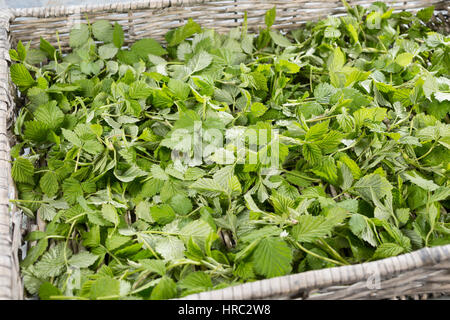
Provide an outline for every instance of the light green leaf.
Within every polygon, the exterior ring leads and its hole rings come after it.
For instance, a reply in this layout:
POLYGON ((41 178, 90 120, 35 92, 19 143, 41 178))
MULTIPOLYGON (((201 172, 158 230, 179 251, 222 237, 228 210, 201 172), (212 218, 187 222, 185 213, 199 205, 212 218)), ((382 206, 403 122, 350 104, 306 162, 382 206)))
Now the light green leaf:
POLYGON ((35 120, 31 120, 33 121, 26 121, 25 124, 25 128, 24 137, 29 140, 33 141, 40 142, 46 141, 49 134, 49 127, 45 124, 42 122, 35 120))
POLYGON ((184 256, 185 247, 183 241, 182 241, 176 237, 172 236, 168 236, 166 237, 162 237, 158 240, 156 244, 155 249, 164 259, 169 260, 175 260, 183 258, 184 256))
POLYGON ((402 67, 406 67, 407 66, 412 62, 413 56, 411 53, 406 52, 400 54, 395 58, 395 62, 402 67))
POLYGON ((114 31, 112 26, 110 22, 106 20, 98 20, 92 24, 92 30, 94 37, 98 40, 108 43, 113 41, 113 33, 114 31))
POLYGON ((92 140, 89 140, 84 143, 82 148, 87 152, 94 155, 100 154, 103 150, 104 148, 102 144, 100 142, 92 140))
POLYGON ((251 113, 256 117, 261 117, 268 109, 265 105, 259 102, 256 102, 251 105, 251 113))
POLYGON ((342 164, 339 168, 342 179, 342 184, 341 188, 344 190, 345 190, 349 189, 352 185, 354 180, 353 175, 351 171, 346 164, 342 164))
POLYGON ((135 81, 130 85, 129 90, 129 96, 134 99, 145 99, 149 97, 152 94, 153 90, 143 81, 135 81))
POLYGON ((142 201, 136 206, 135 213, 138 218, 151 223, 155 222, 150 214, 150 208, 151 206, 149 202, 145 201, 142 201))
POLYGON ((325 29, 324 33, 324 37, 327 38, 333 38, 331 39, 339 38, 341 36, 341 32, 337 29, 331 26, 329 26, 325 29))
POLYGON ((314 92, 314 96, 319 103, 329 103, 331 98, 337 91, 331 84, 325 83, 321 83, 315 87, 314 92))
MULTIPOLYGON (((447 101, 447 102, 450 101, 450 93, 448 92, 435 92, 434 95, 435 99, 440 102, 447 101)), ((440 105, 444 110, 445 108, 446 113, 448 113, 450 108, 450 104, 449 103, 445 104, 445 103, 442 105, 447 106, 446 108, 440 105)), ((442 117, 441 117, 439 118, 444 118, 442 117)))
POLYGON ((266 277, 270 278, 284 275, 289 273, 292 269, 291 263, 293 258, 292 251, 285 241, 272 237, 261 239, 252 255, 253 259, 254 268, 257 273, 266 277))
POLYGON ((212 197, 217 196, 221 194, 226 193, 226 189, 221 185, 213 179, 203 178, 201 178, 190 185, 190 188, 196 189, 197 190, 201 193, 212 197))
POLYGON ((353 176, 355 180, 360 179, 361 175, 362 177, 362 172, 357 163, 346 154, 342 154, 339 156, 339 160, 342 162, 350 169, 353 176))
POLYGON ((364 240, 366 241, 373 246, 376 247, 377 245, 376 235, 375 235, 373 230, 369 222, 368 223, 368 218, 360 214, 353 214, 350 219, 349 222, 349 226, 352 233, 364 240))
POLYGON ((196 272, 189 273, 188 275, 180 280, 178 284, 180 288, 187 289, 198 289, 200 288, 204 290, 213 286, 212 283, 210 276, 204 272, 200 271, 196 271, 196 272))
POLYGON ((399 245, 395 243, 382 243, 376 250, 374 254, 374 259, 379 259, 386 258, 399 255, 400 254, 404 252, 404 248, 399 245))
POLYGON ((440 188, 436 189, 432 196, 431 195, 430 201, 433 202, 445 200, 449 197, 450 197, 450 187, 438 187, 440 188))
POLYGON ((192 211, 193 208, 191 200, 187 197, 183 195, 179 194, 173 196, 170 201, 170 206, 174 209, 176 213, 181 215, 185 215, 192 211))
POLYGON ((44 104, 40 106, 35 110, 34 115, 35 119, 45 124, 48 128, 53 129, 59 128, 64 120, 64 114, 58 106, 56 101, 51 101, 51 102, 44 104))
POLYGON ((183 101, 183 100, 187 99, 190 93, 190 88, 188 84, 180 80, 171 78, 168 83, 168 85, 169 89, 173 92, 178 99, 183 101))
POLYGON ((49 282, 45 282, 41 284, 39 288, 39 296, 40 300, 51 300, 51 297, 54 296, 58 296, 62 295, 59 289, 49 282))
POLYGON ((316 124, 311 127, 310 127, 305 136, 306 141, 313 141, 322 139, 323 137, 326 133, 328 130, 329 122, 328 120, 316 124))
POLYGON ((151 171, 153 178, 166 181, 167 179, 168 181, 169 177, 160 166, 155 164, 156 165, 152 165, 151 170, 151 171))
POLYGON ((150 54, 156 56, 160 56, 165 54, 168 52, 155 40, 150 38, 146 38, 146 39, 139 40, 134 43, 131 47, 132 52, 133 52, 139 57, 143 59, 148 59, 148 55, 150 54))
POLYGON ((116 250, 117 249, 125 245, 130 242, 131 238, 126 236, 123 236, 118 234, 114 234, 112 235, 107 237, 105 242, 106 248, 110 251, 116 250))
POLYGON ((184 41, 177 47, 177 58, 181 61, 185 61, 186 59, 186 55, 192 53, 192 49, 190 44, 188 42, 184 41))
POLYGON ((308 143, 310 144, 304 144, 302 148, 303 157, 312 165, 319 163, 322 156, 321 150, 319 146, 318 145, 313 143, 308 143))
POLYGON ((270 36, 274 43, 279 46, 284 47, 288 47, 293 45, 287 38, 278 32, 276 31, 269 31, 270 36))
POLYGON ((34 167, 30 160, 20 157, 13 162, 12 171, 12 176, 15 181, 18 182, 33 184, 34 182, 33 178, 34 172, 34 167))
POLYGON ((282 59, 276 62, 276 70, 290 74, 294 74, 299 72, 300 68, 300 66, 295 63, 282 59))
POLYGON ((109 204, 103 204, 102 206, 102 210, 101 210, 103 218, 104 218, 108 221, 116 225, 119 223, 119 217, 116 209, 113 205, 109 204))
POLYGON ((228 164, 232 164, 235 162, 236 158, 233 151, 228 150, 223 148, 218 148, 214 153, 214 154, 209 157, 209 161, 210 160, 218 164, 224 165, 228 164))
POLYGON ((196 167, 191 167, 187 169, 185 173, 184 180, 193 181, 193 180, 197 180, 202 177, 206 174, 204 170, 200 168, 196 167))
POLYGON ((99 258, 98 256, 87 251, 83 251, 81 252, 76 254, 71 257, 68 262, 72 266, 80 268, 87 268, 94 264, 97 259, 99 258))
POLYGON ((70 204, 74 204, 79 196, 83 197, 83 190, 81 185, 79 181, 73 178, 68 178, 63 181, 62 187, 64 199, 70 204))
POLYGON ((360 126, 364 125, 365 121, 365 120, 369 120, 377 122, 380 122, 385 119, 387 110, 384 108, 375 107, 377 108, 361 108, 354 112, 353 115, 354 116, 356 125, 360 126))
POLYGON ((205 248, 205 244, 208 237, 213 230, 209 224, 203 220, 196 220, 191 222, 185 226, 180 230, 180 236, 182 240, 187 244, 191 237, 195 243, 201 248, 205 248))
POLYGON ((170 97, 163 91, 159 89, 157 90, 153 90, 152 103, 156 108, 160 108, 161 109, 165 108, 169 108, 173 105, 173 101, 171 97, 170 97))
POLYGON ((55 217, 57 214, 57 212, 54 207, 51 206, 47 204, 41 204, 41 205, 38 210, 38 214, 42 220, 48 221, 52 221, 55 217))
POLYGON ((399 208, 395 210, 395 214, 397 218, 401 224, 406 224, 410 217, 410 209, 408 208, 399 208))
POLYGON ((434 191, 436 190, 440 187, 431 180, 428 180, 421 177, 417 172, 413 171, 407 171, 402 174, 403 178, 410 181, 421 188, 426 190, 429 191, 434 191))
POLYGON ((101 59, 105 59, 106 60, 111 59, 115 56, 118 51, 118 48, 113 44, 105 44, 107 45, 100 46, 98 50, 99 55, 101 59))
POLYGON ((138 261, 142 267, 146 270, 157 273, 158 274, 162 276, 164 276, 166 272, 166 262, 161 260, 147 259, 143 259, 138 261))
POLYGON ((426 23, 430 20, 433 15, 435 6, 433 5, 434 6, 427 7, 420 10, 416 13, 416 16, 424 22, 426 23))
POLYGON ((174 46, 181 43, 182 42, 187 38, 201 31, 201 29, 200 25, 195 22, 190 18, 189 18, 186 24, 174 30, 169 31, 165 36, 165 38, 168 44, 168 46, 174 46))
POLYGON ((387 195, 387 194, 391 192, 392 186, 387 179, 378 174, 373 173, 365 176, 360 179, 360 180, 356 182, 353 188, 364 200, 369 201, 373 201, 372 195, 374 194, 380 199, 387 195))
POLYGON ((146 176, 148 173, 142 170, 137 166, 136 165, 132 165, 131 167, 124 172, 120 172, 116 167, 114 171, 114 176, 119 180, 123 182, 130 182, 134 180, 136 178, 142 176, 146 176))
POLYGON ((153 300, 165 300, 173 298, 176 296, 177 292, 175 282, 170 278, 165 276, 163 277, 162 277, 158 284, 154 287, 151 293, 150 299, 153 300))
POLYGON ((109 276, 102 276, 95 280, 91 285, 89 293, 89 298, 94 299, 105 298, 120 295, 120 281, 113 278, 109 276))
POLYGON ((332 222, 331 224, 325 217, 319 216, 314 216, 307 214, 300 216, 297 220, 297 224, 293 227, 292 231, 292 235, 297 241, 302 242, 312 242, 320 238, 322 238, 330 234, 334 226, 332 222))
POLYGON ((69 259, 71 257, 72 253, 70 249, 65 247, 65 243, 59 243, 54 247, 49 249, 35 265, 36 274, 41 278, 54 277, 59 276, 63 271, 65 267, 65 258, 69 259))
POLYGON ((327 65, 329 70, 332 72, 336 72, 341 70, 344 65, 345 61, 345 57, 342 51, 339 47, 338 47, 333 50, 333 54, 331 55, 327 65))
POLYGON ((59 189, 59 184, 56 173, 52 171, 47 171, 41 178, 39 184, 42 190, 47 196, 51 197, 55 195, 59 189))
POLYGON ((70 47, 75 48, 79 47, 83 45, 88 41, 90 34, 88 26, 85 24, 78 24, 70 31, 70 35, 69 42, 70 47))
POLYGON ((11 79, 16 85, 20 87, 27 88, 33 86, 35 82, 29 71, 27 69, 23 64, 12 64, 10 68, 11 79))
POLYGON ((265 23, 267 27, 268 28, 269 28, 274 24, 276 16, 276 7, 274 6, 273 8, 267 11, 266 10, 265 17, 265 23))
POLYGON ((167 224, 171 222, 172 222, 175 217, 175 213, 171 206, 166 204, 155 206, 154 206, 150 208, 150 213, 153 220, 157 223, 163 225, 167 224))
POLYGON ((187 65, 190 69, 192 73, 195 73, 204 69, 210 65, 212 61, 212 56, 206 52, 202 51, 195 55, 188 61, 187 65))
POLYGON ((82 143, 79 137, 72 131, 62 128, 62 132, 65 139, 75 146, 80 147, 82 146, 82 143))
POLYGON ((124 33, 121 25, 117 22, 114 23, 113 38, 113 42, 116 47, 120 49, 123 46, 124 42, 124 33))
POLYGON ((439 87, 436 78, 429 74, 426 77, 424 82, 422 86, 425 96, 430 100, 431 100, 431 95, 434 93, 439 91, 439 87))

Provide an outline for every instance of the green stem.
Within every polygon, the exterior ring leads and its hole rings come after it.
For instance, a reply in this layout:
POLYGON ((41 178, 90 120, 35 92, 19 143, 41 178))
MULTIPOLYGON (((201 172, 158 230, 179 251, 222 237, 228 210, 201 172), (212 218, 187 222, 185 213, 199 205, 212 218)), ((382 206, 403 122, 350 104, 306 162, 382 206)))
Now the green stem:
MULTIPOLYGON (((434 230, 434 222, 432 227, 431 225, 431 219, 430 222, 430 230, 427 234, 425 241, 425 246, 428 247, 429 238, 434 230)), ((431 194, 430 196, 430 191, 427 192, 427 196, 426 211, 428 215, 429 213, 430 200, 431 194)))
POLYGON ((148 277, 148 275, 152 272, 149 270, 142 272, 139 276, 135 282, 132 287, 133 290, 135 290, 138 285, 148 277))
POLYGON ((71 226, 68 233, 68 237, 66 239, 64 248, 63 257, 64 255, 64 260, 66 267, 66 268, 70 268, 69 267, 67 256, 67 250, 69 239, 71 238, 70 236, 76 223, 76 221, 74 221, 71 225, 71 226))
POLYGON ((351 264, 349 263, 333 248, 325 241, 321 239, 320 238, 319 243, 320 243, 325 247, 326 247, 331 254, 337 259, 347 265, 351 264))
POLYGON ((105 247, 106 246, 100 245, 100 247, 102 247, 113 259, 117 261, 117 262, 120 266, 124 266, 123 265, 120 260, 105 247))
POLYGON ((71 222, 73 220, 79 219, 78 218, 83 216, 87 214, 88 213, 83 213, 78 215, 77 215, 73 217, 70 217, 72 218, 66 220, 66 223, 71 222))
POLYGON ((145 245, 157 259, 162 259, 159 256, 147 242, 138 234, 137 237, 141 239, 141 240, 144 244, 144 247, 145 245))
POLYGON ((168 270, 169 270, 178 266, 186 264, 201 265, 201 263, 193 260, 186 259, 168 266, 167 269, 168 270))
POLYGON ((178 233, 166 232, 162 231, 152 230, 148 230, 144 231, 140 231, 143 233, 154 234, 159 234, 173 236, 177 236, 180 234, 178 233))
POLYGON ((347 193, 353 189, 353 187, 351 187, 347 189, 342 191, 342 192, 332 198, 334 200, 340 197, 346 193, 347 193))
POLYGON ((79 296, 66 296, 60 295, 58 296, 50 296, 50 299, 53 300, 89 300, 89 298, 87 298, 79 296))
POLYGON ((77 154, 76 163, 75 169, 74 171, 76 172, 78 168, 79 159, 81 151, 81 149, 80 147, 77 154))
POLYGON ((339 149, 331 154, 331 156, 332 156, 337 153, 353 148, 359 141, 361 139, 359 139, 357 140, 349 145, 349 146, 339 149))
POLYGON ((316 118, 305 120, 307 122, 313 122, 329 119, 334 118, 338 115, 331 115, 333 116, 329 116, 316 118))
POLYGON ((200 206, 198 207, 186 215, 185 218, 189 217, 190 216, 195 213, 203 207, 204 206, 200 206))
POLYGON ((11 199, 8 201, 15 203, 15 202, 22 203, 20 202, 29 203, 48 203, 48 201, 32 200, 25 200, 15 199, 11 199))
POLYGON ((417 161, 422 159, 429 155, 433 150, 435 147, 437 143, 436 141, 435 141, 427 152, 415 160, 417 160, 417 161))
POLYGON ((301 250, 315 257, 325 261, 328 262, 338 265, 342 266, 347 265, 340 262, 317 254, 303 247, 299 242, 295 241, 294 240, 294 244, 301 250))

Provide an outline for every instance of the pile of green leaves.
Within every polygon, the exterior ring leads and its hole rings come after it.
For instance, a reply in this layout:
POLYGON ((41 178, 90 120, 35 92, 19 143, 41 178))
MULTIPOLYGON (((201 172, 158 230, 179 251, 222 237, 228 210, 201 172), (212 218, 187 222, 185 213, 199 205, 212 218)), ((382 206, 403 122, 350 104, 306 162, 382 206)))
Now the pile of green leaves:
MULTIPOLYGON (((12 200, 42 227, 25 237, 32 246, 20 263, 26 291, 43 299, 166 299, 247 282, 315 269, 360 263, 406 253, 423 247, 450 244, 449 194, 450 146, 450 37, 431 31, 425 24, 433 16, 433 7, 420 10, 416 15, 406 12, 395 13, 380 2, 368 8, 346 6, 349 14, 308 24, 286 34, 273 30, 276 8, 266 12, 265 26, 256 35, 248 32, 246 18, 242 26, 224 34, 204 29, 194 21, 167 33, 165 46, 152 39, 142 39, 125 48, 122 26, 103 21, 79 25, 70 32, 70 53, 66 54, 42 38, 38 50, 20 43, 9 55, 17 62, 11 66, 11 76, 24 99, 13 128, 18 143, 12 148, 12 175, 19 191, 19 200, 12 200), (202 137, 211 147, 206 161, 184 163, 173 159, 172 152, 184 139, 174 134, 178 128, 192 134, 196 121, 204 129, 214 129, 228 138, 224 146, 207 137, 202 137), (239 150, 233 139, 249 132, 270 132, 266 144, 257 149, 246 143, 239 150), (263 160, 274 152, 274 140, 279 154, 279 166, 269 171, 263 160), (258 164, 239 163, 239 157, 257 156, 258 164)), ((181 152, 192 153, 188 143, 181 152)))

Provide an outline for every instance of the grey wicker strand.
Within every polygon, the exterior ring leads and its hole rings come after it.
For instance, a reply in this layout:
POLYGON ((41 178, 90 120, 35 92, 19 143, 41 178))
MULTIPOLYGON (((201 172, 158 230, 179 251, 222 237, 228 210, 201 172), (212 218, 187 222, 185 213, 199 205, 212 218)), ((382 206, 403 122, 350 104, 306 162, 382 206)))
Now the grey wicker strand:
POLYGON ((0 13, 0 299, 20 299, 22 296, 22 287, 20 278, 17 252, 21 241, 20 232, 20 214, 14 210, 14 206, 9 206, 9 199, 15 197, 15 191, 13 182, 11 176, 10 151, 10 144, 8 136, 8 126, 10 122, 12 108, 13 104, 12 95, 12 88, 10 85, 8 65, 9 57, 8 52, 10 45, 8 29, 10 20, 12 16, 9 11, 5 10, 0 13))
MULTIPOLYGON (((11 12, 14 18, 11 22, 11 33, 15 44, 18 40, 31 41, 31 46, 38 46, 41 36, 54 45, 59 45, 64 51, 69 49, 68 43, 70 29, 76 23, 87 19, 91 22, 101 19, 119 22, 123 27, 128 41, 133 42, 139 38, 150 37, 163 41, 165 33, 173 28, 183 25, 187 19, 192 18, 206 28, 213 28, 223 33, 242 24, 244 12, 248 11, 248 22, 249 30, 256 30, 264 25, 264 13, 273 6, 277 6, 277 20, 273 27, 285 30, 296 28, 307 21, 316 20, 331 15, 337 15, 345 13, 345 9, 341 1, 319 0, 310 1, 304 0, 287 1, 283 0, 220 0, 152 0, 121 3, 62 7, 13 9, 11 12)), ((407 2, 395 0, 384 1, 398 10, 405 10, 416 11, 426 6, 435 5, 437 9, 447 9, 450 1, 440 0, 424 0, 407 2)), ((367 6, 378 0, 348 0, 350 5, 360 5, 367 6)))
POLYGON ((450 292, 450 245, 440 247, 426 248, 396 257, 356 265, 317 270, 238 285, 219 290, 204 292, 187 296, 182 299, 197 300, 216 300, 267 299, 294 298, 299 297, 315 299, 377 299, 388 298, 403 294, 436 291, 450 292), (329 286, 346 285, 354 285, 334 288, 329 286), (324 292, 320 292, 320 288, 327 288, 324 292), (421 291, 417 292, 419 287, 423 287, 421 291))
MULTIPOLYGON (((30 42, 32 47, 37 47, 41 36, 64 51, 69 51, 69 32, 74 23, 104 19, 120 23, 123 27, 128 44, 146 36, 164 41, 164 34, 171 29, 182 25, 191 17, 206 28, 213 28, 220 32, 224 32, 240 25, 247 10, 249 30, 256 30, 264 25, 264 13, 270 8, 277 6, 277 20, 274 28, 286 30, 300 27, 305 22, 344 13, 345 9, 340 0, 272 0, 141 0, 124 3, 16 9, 0 11, 0 299, 23 299, 23 288, 20 275, 18 252, 22 242, 21 235, 22 213, 8 200, 16 197, 14 184, 11 178, 9 127, 17 107, 13 98, 17 95, 9 78, 9 48, 19 41, 30 42)), ((295 299, 299 298, 318 299, 376 299, 441 292, 450 292, 450 245, 428 249, 428 248, 396 257, 357 265, 313 271, 243 284, 221 290, 206 292, 186 297, 192 299, 295 299), (371 289, 366 282, 374 277, 379 280, 378 285, 371 289)), ((414 1, 392 0, 384 2, 398 10, 416 11, 432 4, 441 13, 446 11, 450 16, 450 0, 420 0, 414 1)), ((367 6, 378 0, 352 0, 348 4, 367 6)))

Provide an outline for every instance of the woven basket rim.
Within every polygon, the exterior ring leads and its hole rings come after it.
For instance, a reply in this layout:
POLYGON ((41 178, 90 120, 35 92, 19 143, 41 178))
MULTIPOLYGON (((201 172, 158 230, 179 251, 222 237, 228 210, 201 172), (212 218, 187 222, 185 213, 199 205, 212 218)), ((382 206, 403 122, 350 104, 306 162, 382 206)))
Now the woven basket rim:
MULTIPOLYGON (((410 270, 430 267, 441 262, 450 260, 450 244, 431 248, 425 248, 390 258, 346 266, 302 272, 280 277, 241 284, 219 290, 203 292, 185 297, 182 299, 230 299, 238 297, 242 299, 256 299, 266 297, 268 292, 272 296, 292 294, 304 290, 332 285, 353 283, 364 280, 373 273, 374 268, 380 270, 380 276, 388 276, 398 274, 410 270)), ((140 0, 133 2, 129 1, 120 3, 85 5, 7 9, 0 12, 0 29, 9 30, 9 22, 16 18, 27 17, 37 18, 58 17, 81 13, 109 12, 124 13, 136 10, 157 9, 186 5, 187 6, 212 2, 223 2, 230 3, 230 1, 212 0, 140 0)), ((433 4, 438 8, 449 8, 450 0, 428 0, 429 5, 433 4)), ((2 40, 8 42, 9 39, 0 39, 0 60, 9 60, 7 52, 2 54, 2 40)), ((8 75, 0 73, 0 87, 6 83, 6 90, 8 90, 8 75)), ((13 100, 5 102, 8 108, 13 108, 13 100)), ((331 2, 336 5, 336 1, 317 0, 317 2, 331 2)), ((0 103, 3 101, 0 90, 0 103)), ((387 3, 399 2, 391 0, 387 3)), ((11 156, 7 150, 7 157, 11 156)), ((3 297, 0 291, 0 298, 3 297)))
MULTIPOLYGON (((113 3, 99 4, 91 4, 62 6, 21 8, 9 8, 11 16, 15 18, 20 17, 31 17, 42 18, 63 16, 70 15, 75 13, 78 14, 100 12, 111 12, 124 13, 135 10, 150 9, 161 9, 171 7, 181 7, 185 5, 192 5, 213 2, 229 2, 226 0, 139 0, 135 1, 130 1, 113 3)), ((428 0, 429 5, 435 5, 437 9, 442 9, 449 8, 450 4, 450 0, 428 0)), ((316 0, 316 2, 331 3, 335 4, 341 1, 325 0, 316 0)), ((395 0, 388 0, 383 2, 389 5, 400 2, 395 0)), ((371 4, 374 2, 369 2, 366 4, 371 4)), ((236 1, 236 5, 238 5, 238 1, 236 1)))
POLYGON ((161 9, 169 7, 179 7, 185 5, 192 5, 210 2, 219 2, 224 0, 138 0, 136 1, 129 1, 112 3, 96 4, 72 5, 65 6, 63 5, 47 7, 14 8, 9 8, 9 10, 14 17, 35 17, 39 18, 48 17, 55 17, 68 15, 76 13, 78 14, 98 12, 112 12, 123 13, 128 12, 131 10, 154 9, 161 9))
POLYGON ((238 297, 242 299, 260 299, 271 297, 293 295, 306 291, 332 285, 346 285, 369 280, 367 279, 375 274, 383 279, 403 273, 411 270, 433 266, 445 261, 450 261, 450 244, 433 247, 427 247, 397 256, 386 258, 379 260, 350 265, 307 271, 284 276, 261 280, 240 284, 222 289, 202 292, 186 296, 179 300, 213 300, 222 299, 226 300, 238 297))

